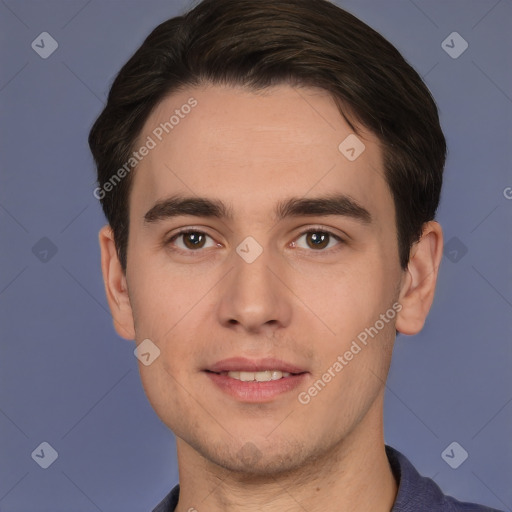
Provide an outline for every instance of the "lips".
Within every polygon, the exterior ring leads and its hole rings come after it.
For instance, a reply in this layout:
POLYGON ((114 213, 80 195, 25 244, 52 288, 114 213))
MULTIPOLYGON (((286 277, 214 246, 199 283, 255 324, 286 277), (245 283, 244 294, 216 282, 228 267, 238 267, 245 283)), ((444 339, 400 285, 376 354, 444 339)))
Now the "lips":
POLYGON ((303 384, 308 377, 308 371, 294 364, 274 358, 252 359, 237 357, 219 361, 203 371, 217 389, 239 402, 250 403, 268 403, 296 389, 303 384))
POLYGON ((240 357, 234 357, 236 358, 223 359, 205 369, 208 371, 220 374, 230 372, 253 372, 276 371, 293 374, 299 374, 306 373, 306 370, 295 365, 282 360, 273 358, 251 359, 240 357))

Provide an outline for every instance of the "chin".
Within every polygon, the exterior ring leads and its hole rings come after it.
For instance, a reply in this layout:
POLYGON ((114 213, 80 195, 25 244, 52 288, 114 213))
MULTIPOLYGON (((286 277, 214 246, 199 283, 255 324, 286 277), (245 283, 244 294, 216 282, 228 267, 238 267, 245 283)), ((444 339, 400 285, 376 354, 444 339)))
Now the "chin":
POLYGON ((318 454, 311 445, 309 452, 304 442, 286 440, 280 443, 269 443, 267 439, 265 443, 246 441, 238 450, 234 450, 232 446, 228 448, 224 445, 209 445, 205 450, 201 450, 203 456, 212 463, 232 473, 237 474, 242 481, 249 478, 254 484, 259 476, 263 479, 291 474, 304 467, 308 460, 316 458, 318 454))

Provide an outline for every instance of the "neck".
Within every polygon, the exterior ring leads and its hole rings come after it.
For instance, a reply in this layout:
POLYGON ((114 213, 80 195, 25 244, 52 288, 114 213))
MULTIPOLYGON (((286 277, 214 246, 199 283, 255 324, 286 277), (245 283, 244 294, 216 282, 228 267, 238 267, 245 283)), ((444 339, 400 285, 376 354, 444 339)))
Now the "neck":
POLYGON ((371 510, 375 512, 390 512, 396 497, 397 485, 386 456, 383 436, 382 415, 381 409, 373 419, 371 410, 354 431, 330 448, 328 453, 321 454, 295 470, 280 474, 258 476, 231 472, 207 460, 181 439, 177 439, 178 460, 180 472, 180 497, 176 512, 201 512, 205 510, 212 512, 295 512, 340 511, 355 512, 371 510))

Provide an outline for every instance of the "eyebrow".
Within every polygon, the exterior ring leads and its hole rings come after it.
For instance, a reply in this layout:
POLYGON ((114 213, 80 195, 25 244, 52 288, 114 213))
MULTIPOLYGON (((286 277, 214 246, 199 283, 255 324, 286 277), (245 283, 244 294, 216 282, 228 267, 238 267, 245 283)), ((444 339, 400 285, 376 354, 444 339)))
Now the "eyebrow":
MULTIPOLYGON (((295 197, 287 199, 278 203, 275 210, 275 215, 278 221, 289 217, 310 216, 327 216, 331 215, 344 216, 357 220, 365 224, 371 223, 372 219, 370 212, 351 197, 342 194, 331 195, 313 198, 299 198, 295 197)), ((155 223, 169 218, 187 215, 232 220, 233 216, 232 211, 226 204, 219 200, 197 197, 173 196, 159 201, 150 208, 144 216, 144 222, 148 224, 155 223)))

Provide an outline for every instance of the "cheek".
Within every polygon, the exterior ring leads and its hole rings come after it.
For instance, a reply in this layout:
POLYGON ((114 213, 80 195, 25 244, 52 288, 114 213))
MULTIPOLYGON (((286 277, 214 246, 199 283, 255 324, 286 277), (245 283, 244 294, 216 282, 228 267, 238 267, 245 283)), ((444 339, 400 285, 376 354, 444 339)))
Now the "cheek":
POLYGON ((136 327, 137 339, 149 338, 163 342, 171 336, 173 331, 193 310, 208 290, 208 281, 199 279, 191 279, 181 273, 171 272, 167 269, 159 271, 152 269, 150 264, 140 264, 129 282, 130 300, 136 327))
POLYGON ((183 386, 180 375, 173 375, 172 369, 167 368, 165 364, 166 356, 162 355, 148 367, 139 366, 141 382, 145 393, 149 402, 157 414, 168 427, 173 428, 179 419, 173 411, 181 411, 186 410, 187 406, 186 401, 186 394, 183 393, 183 386))
POLYGON ((289 274, 289 287, 302 302, 304 306, 297 302, 297 309, 307 309, 316 321, 308 325, 315 330, 325 330, 331 346, 337 340, 348 340, 354 337, 367 327, 371 326, 391 305, 393 301, 393 278, 391 273, 385 269, 382 261, 377 260, 344 265, 334 265, 313 271, 289 274))
POLYGON ((391 322, 380 330, 370 330, 373 326, 360 332, 365 336, 343 338, 338 337, 332 342, 324 345, 322 360, 314 373, 310 386, 302 390, 301 404, 308 403, 303 407, 310 408, 308 418, 320 418, 325 429, 341 430, 355 424, 365 415, 383 389, 391 359, 394 334, 394 329, 391 322))
POLYGON ((331 379, 330 388, 343 388, 340 398, 348 395, 346 393, 357 395, 372 387, 378 384, 378 378, 384 379, 390 362, 395 332, 396 311, 393 307, 395 299, 392 274, 384 272, 384 262, 377 262, 360 268, 351 267, 350 271, 331 272, 329 279, 322 278, 302 283, 297 292, 315 313, 314 324, 310 321, 309 317, 303 320, 304 332, 310 332, 315 341, 315 351, 319 358, 321 366, 317 367, 315 378, 323 380, 331 379), (323 377, 330 368, 335 377, 328 375, 323 377))

